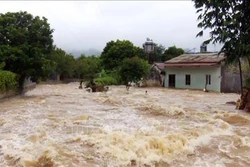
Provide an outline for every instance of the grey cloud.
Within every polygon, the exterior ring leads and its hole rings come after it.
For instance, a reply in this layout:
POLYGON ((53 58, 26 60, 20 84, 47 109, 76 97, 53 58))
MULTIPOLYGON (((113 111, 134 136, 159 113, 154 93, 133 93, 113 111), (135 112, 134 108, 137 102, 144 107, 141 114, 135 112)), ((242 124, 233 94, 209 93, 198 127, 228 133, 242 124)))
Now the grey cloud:
MULTIPOLYGON (((67 51, 75 50, 80 51, 92 49, 96 49, 102 51, 108 41, 119 39, 126 39, 130 40, 136 45, 141 47, 146 38, 149 37, 153 39, 156 43, 161 44, 167 47, 174 45, 184 48, 196 48, 197 51, 201 43, 209 36, 207 32, 203 38, 194 38, 199 31, 197 27, 197 15, 192 1, 139 1, 135 2, 131 1, 72 1, 74 2, 66 1, 8 1, 0 1, 0 12, 3 13, 10 11, 27 11, 34 15, 45 16, 49 21, 53 29, 55 29, 54 36, 54 40, 56 45, 67 51)), ((221 45, 214 46, 209 44, 208 49, 212 51, 220 49, 221 45)))

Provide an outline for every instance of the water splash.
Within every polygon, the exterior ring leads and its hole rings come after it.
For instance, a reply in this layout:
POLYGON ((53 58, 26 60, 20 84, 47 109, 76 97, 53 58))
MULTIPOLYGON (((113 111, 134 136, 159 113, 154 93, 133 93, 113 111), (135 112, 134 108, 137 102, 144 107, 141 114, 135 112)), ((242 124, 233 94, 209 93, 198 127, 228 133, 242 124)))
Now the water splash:
POLYGON ((146 166, 246 166, 250 166, 250 160, 248 156, 250 152, 250 115, 234 110, 234 106, 224 104, 228 101, 233 101, 239 97, 235 94, 204 93, 199 91, 173 90, 161 88, 131 88, 128 94, 124 86, 112 86, 108 93, 91 93, 77 89, 78 83, 50 85, 40 85, 35 89, 29 92, 24 96, 13 98, 0 104, 1 112, 0 127, 0 166, 146 166))

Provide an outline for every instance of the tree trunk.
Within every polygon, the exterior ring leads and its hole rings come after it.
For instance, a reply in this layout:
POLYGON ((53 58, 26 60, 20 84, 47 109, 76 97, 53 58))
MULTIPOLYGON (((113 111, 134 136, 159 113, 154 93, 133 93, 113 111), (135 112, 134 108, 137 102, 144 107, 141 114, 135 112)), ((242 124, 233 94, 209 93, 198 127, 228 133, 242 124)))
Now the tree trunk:
POLYGON ((61 75, 59 74, 57 74, 56 77, 56 81, 60 81, 60 79, 61 75))
POLYGON ((242 71, 241 64, 240 57, 238 57, 239 68, 240 76, 240 85, 241 95, 243 95, 243 84, 242 75, 242 71))
POLYGON ((26 76, 24 75, 20 75, 20 77, 18 81, 18 90, 20 94, 23 92, 24 88, 24 84, 26 76))

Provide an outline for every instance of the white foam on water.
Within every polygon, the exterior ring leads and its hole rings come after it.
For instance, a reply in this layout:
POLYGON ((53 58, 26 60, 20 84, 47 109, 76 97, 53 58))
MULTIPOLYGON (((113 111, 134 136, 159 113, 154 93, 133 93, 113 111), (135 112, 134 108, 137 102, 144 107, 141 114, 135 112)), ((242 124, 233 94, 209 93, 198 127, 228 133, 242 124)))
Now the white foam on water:
POLYGON ((235 165, 249 166, 250 140, 248 130, 250 117, 246 114, 242 116, 240 112, 233 111, 234 106, 224 105, 228 101, 233 101, 239 97, 235 94, 220 94, 186 90, 170 90, 162 88, 133 88, 127 93, 125 86, 111 86, 110 91, 105 94, 101 93, 90 93, 76 88, 80 83, 69 83, 71 84, 47 85, 40 85, 35 89, 26 93, 26 98, 19 97, 0 104, 0 108, 4 108, 6 112, 0 112, 1 119, 0 124, 0 166, 11 166, 11 164, 30 166, 26 164, 38 165, 45 162, 54 166, 106 166, 124 166, 133 164, 139 166, 147 165, 152 166, 160 165, 185 166, 223 166, 227 163, 235 165), (210 148, 207 152, 205 148, 210 148))

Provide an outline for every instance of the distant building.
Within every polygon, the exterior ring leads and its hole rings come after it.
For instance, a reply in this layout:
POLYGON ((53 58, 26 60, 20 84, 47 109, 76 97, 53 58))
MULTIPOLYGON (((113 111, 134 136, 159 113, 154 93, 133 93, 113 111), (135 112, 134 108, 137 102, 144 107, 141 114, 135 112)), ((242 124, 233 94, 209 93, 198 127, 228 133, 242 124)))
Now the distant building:
POLYGON ((228 71, 224 61, 225 59, 224 54, 212 53, 200 53, 196 54, 184 54, 165 62, 165 87, 171 88, 196 89, 202 89, 206 88, 208 91, 225 92, 236 92, 240 91, 240 80, 239 75, 232 74, 228 71))
POLYGON ((153 55, 155 48, 155 44, 152 39, 147 38, 145 43, 143 45, 144 52, 146 56, 146 60, 147 59, 149 64, 154 64, 152 63, 156 60, 155 59, 153 55))
POLYGON ((203 44, 200 46, 200 53, 206 53, 207 51, 207 45, 203 44))

